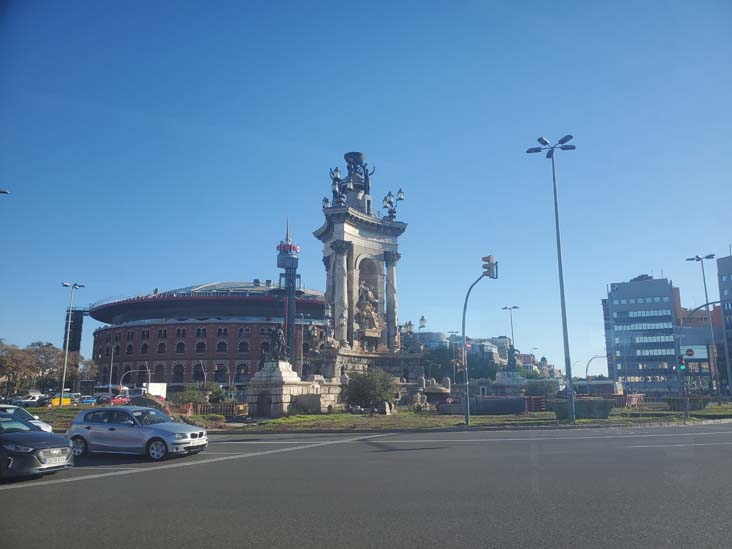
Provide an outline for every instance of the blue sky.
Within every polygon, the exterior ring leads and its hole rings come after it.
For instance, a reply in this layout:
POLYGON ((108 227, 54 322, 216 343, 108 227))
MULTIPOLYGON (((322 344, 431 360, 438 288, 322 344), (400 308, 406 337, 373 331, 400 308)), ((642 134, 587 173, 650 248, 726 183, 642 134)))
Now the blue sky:
MULTIPOLYGON (((301 271, 306 286, 323 289, 321 250, 312 233, 323 222, 319 203, 329 190, 328 168, 344 165, 342 153, 358 149, 377 170, 372 183, 375 200, 400 187, 407 193, 397 216, 410 224, 400 243, 400 321, 426 316, 430 330, 458 330, 464 292, 480 271, 480 257, 492 252, 500 262, 500 279, 483 281, 473 293, 468 318, 468 334, 481 337, 509 333, 505 304, 519 305, 515 320, 517 346, 524 351, 534 347, 556 364, 563 364, 549 161, 524 152, 540 134, 555 139, 572 132, 578 150, 558 155, 558 172, 572 362, 604 352, 601 300, 608 284, 644 273, 664 274, 680 286, 684 305, 704 303, 699 268, 682 260, 696 253, 730 253, 732 82, 732 3, 711 0, 699 2, 564 2, 552 5, 536 2, 190 2, 6 1, 0 5, 0 185, 13 193, 0 198, 0 288, 0 337, 22 346, 39 338, 61 345, 64 310, 69 298, 60 281, 73 280, 88 284, 78 295, 81 303, 203 282, 276 277, 275 249, 287 219, 302 250, 301 271)), ((83 352, 89 353, 95 321, 87 322, 83 352)), ((592 371, 606 371, 605 361, 594 361, 592 371)))

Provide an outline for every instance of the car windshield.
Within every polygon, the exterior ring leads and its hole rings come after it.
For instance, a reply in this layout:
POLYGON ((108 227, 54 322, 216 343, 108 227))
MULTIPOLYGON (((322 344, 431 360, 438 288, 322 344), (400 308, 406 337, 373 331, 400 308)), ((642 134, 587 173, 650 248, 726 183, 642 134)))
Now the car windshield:
POLYGON ((27 421, 36 419, 29 413, 25 409, 21 408, 0 407, 0 412, 5 412, 13 415, 27 421))
POLYGON ((173 420, 170 417, 157 410, 150 409, 148 410, 136 410, 131 413, 141 425, 149 425, 170 422, 173 420))
POLYGON ((23 420, 15 417, 5 416, 0 418, 0 433, 6 433, 23 432, 39 430, 38 428, 23 420))

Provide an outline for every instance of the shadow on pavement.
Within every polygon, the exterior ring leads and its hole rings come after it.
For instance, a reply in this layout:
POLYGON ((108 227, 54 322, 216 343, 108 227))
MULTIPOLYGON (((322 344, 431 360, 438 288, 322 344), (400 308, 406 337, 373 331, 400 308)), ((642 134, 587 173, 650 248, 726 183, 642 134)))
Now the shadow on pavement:
POLYGON ((422 447, 413 448, 415 447, 407 448, 390 446, 389 444, 385 443, 370 441, 364 442, 369 446, 377 448, 377 449, 371 451, 371 453, 378 452, 407 452, 414 451, 433 450, 446 449, 450 447, 446 446, 422 447))

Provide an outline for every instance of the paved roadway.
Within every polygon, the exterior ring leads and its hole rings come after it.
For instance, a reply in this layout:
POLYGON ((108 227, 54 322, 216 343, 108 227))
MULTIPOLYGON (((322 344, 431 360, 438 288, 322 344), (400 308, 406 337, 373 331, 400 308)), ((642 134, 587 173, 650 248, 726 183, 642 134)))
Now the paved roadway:
POLYGON ((156 465, 137 458, 96 456, 77 460, 77 468, 40 479, 0 484, 0 547, 10 547, 342 547, 732 547, 732 489, 729 482, 732 462, 732 424, 687 427, 534 431, 300 435, 213 435, 209 449, 199 455, 172 459, 156 465))

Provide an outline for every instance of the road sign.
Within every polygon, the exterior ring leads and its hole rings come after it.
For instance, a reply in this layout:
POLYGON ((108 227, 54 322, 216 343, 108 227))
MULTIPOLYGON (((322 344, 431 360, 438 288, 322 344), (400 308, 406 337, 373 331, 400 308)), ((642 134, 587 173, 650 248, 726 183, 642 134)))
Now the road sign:
POLYGON ((687 348, 685 352, 686 356, 691 357, 695 356, 694 355, 694 350, 690 348, 687 348))
POLYGON ((465 346, 467 350, 471 350, 472 346, 472 343, 470 342, 466 342, 465 346))

